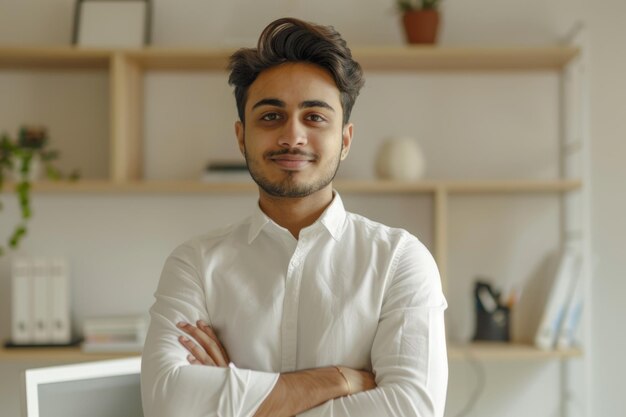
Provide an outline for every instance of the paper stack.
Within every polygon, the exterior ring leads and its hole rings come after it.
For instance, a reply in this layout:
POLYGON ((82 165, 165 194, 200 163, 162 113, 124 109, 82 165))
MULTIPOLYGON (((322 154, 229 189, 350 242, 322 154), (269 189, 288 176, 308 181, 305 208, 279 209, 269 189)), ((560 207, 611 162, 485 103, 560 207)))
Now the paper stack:
POLYGON ((83 326, 84 341, 82 345, 82 349, 87 352, 142 352, 143 346, 147 330, 148 322, 147 317, 140 315, 135 315, 131 316, 96 317, 85 319, 83 326))

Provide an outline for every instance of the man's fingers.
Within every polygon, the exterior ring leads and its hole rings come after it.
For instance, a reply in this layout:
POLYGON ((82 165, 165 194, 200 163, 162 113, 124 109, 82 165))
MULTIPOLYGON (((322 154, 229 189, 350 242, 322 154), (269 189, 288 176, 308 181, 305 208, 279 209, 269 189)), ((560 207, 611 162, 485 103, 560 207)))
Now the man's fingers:
POLYGON ((190 363, 195 364, 203 364, 211 366, 216 366, 215 362, 205 350, 193 341, 184 336, 180 336, 179 339, 180 343, 191 353, 187 358, 190 363), (190 357, 195 358, 193 362, 190 357))
POLYGON ((218 346, 219 347, 223 357, 227 364, 231 361, 230 360, 226 351, 217 336, 212 328, 202 321, 198 320, 197 324, 199 328, 205 332, 211 339, 215 341, 218 346))
POLYGON ((211 363, 204 363, 210 365, 224 367, 228 366, 227 360, 224 356, 222 346, 206 333, 206 331, 187 323, 179 323, 178 327, 195 339, 200 346, 199 348, 195 343, 191 342, 197 349, 196 351, 192 351, 189 345, 183 343, 188 350, 199 360, 204 362, 207 356, 211 358, 211 363), (200 354, 196 354, 197 351, 200 354))

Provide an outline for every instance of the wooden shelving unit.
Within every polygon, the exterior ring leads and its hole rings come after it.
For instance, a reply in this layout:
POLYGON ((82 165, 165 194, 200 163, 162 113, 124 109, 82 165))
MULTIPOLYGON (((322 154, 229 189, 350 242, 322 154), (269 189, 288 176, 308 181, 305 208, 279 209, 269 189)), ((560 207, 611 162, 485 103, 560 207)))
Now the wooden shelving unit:
MULTIPOLYGON (((95 70, 108 72, 110 88, 110 164, 109 177, 98 180, 82 180, 76 183, 35 183, 33 189, 35 193, 128 194, 168 193, 175 194, 246 193, 256 190, 254 183, 215 183, 168 181, 147 181, 142 178, 143 140, 143 75, 150 71, 225 71, 231 49, 173 49, 157 48, 118 50, 86 49, 69 47, 19 48, 0 46, 0 70, 95 70)), ((574 47, 498 48, 400 46, 353 48, 353 54, 366 70, 424 72, 437 71, 562 71, 579 56, 580 50, 574 47)), ((504 194, 519 193, 560 194, 582 189, 582 182, 578 179, 555 179, 545 180, 470 181, 452 180, 421 181, 413 183, 349 180, 337 181, 335 185, 340 192, 374 194, 420 194, 433 196, 433 249, 441 271, 444 287, 446 288, 448 201, 450 196, 466 194, 504 194)), ((505 344, 471 344, 469 348, 450 347, 450 359, 461 359, 469 355, 479 358, 505 360, 563 358, 581 356, 580 350, 543 352, 529 346, 505 344)), ((0 361, 27 360, 88 360, 122 355, 99 355, 82 353, 78 349, 9 351, 0 349, 0 361)))

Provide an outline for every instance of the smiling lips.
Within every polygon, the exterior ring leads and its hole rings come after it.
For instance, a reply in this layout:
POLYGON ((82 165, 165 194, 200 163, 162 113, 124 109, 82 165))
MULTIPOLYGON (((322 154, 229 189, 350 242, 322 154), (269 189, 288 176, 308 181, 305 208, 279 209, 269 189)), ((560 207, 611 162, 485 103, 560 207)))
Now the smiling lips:
POLYGON ((281 168, 287 170, 298 170, 303 168, 316 160, 315 156, 304 152, 289 153, 281 152, 272 153, 268 155, 268 159, 276 164, 281 168))

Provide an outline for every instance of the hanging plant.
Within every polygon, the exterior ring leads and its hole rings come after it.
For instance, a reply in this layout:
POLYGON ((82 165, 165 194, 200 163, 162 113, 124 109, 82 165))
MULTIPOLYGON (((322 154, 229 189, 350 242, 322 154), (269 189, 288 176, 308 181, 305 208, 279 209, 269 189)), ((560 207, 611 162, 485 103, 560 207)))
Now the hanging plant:
MULTIPOLYGON (((38 127, 22 127, 19 132, 17 141, 12 140, 6 132, 0 138, 0 192, 2 192, 7 176, 11 177, 15 183, 14 187, 20 209, 20 219, 8 238, 8 246, 13 249, 18 248, 21 241, 27 233, 27 222, 32 216, 30 192, 32 182, 38 179, 40 175, 39 171, 42 166, 45 171, 45 176, 52 180, 61 180, 66 178, 73 182, 79 179, 80 173, 76 170, 66 177, 54 166, 53 161, 59 158, 59 152, 47 148, 49 140, 46 129, 38 127)), ((0 243, 0 257, 5 252, 4 246, 0 243)), ((3 204, 0 199, 0 212, 3 208, 3 204)))

